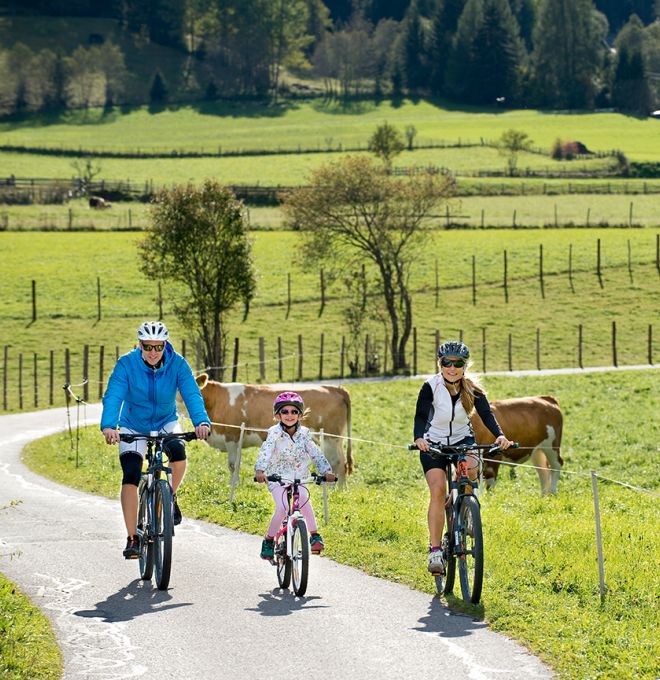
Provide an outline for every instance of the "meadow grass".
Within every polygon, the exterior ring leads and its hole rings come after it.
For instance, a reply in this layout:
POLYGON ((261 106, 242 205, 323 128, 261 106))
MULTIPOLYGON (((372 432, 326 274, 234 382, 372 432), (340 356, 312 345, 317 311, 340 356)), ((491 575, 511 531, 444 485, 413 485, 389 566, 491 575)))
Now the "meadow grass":
MULTIPOLYGON (((482 224, 486 227, 511 227, 515 227, 576 226, 629 226, 632 212, 632 224, 636 226, 660 226, 660 193, 628 195, 615 193, 607 194, 467 196, 454 198, 429 221, 432 227, 443 228, 447 226, 447 206, 450 226, 481 228, 482 224)), ((91 210, 86 200, 78 199, 63 205, 10 205, 0 207, 0 227, 12 230, 137 230, 146 228, 150 225, 149 205, 141 202, 116 203, 108 210, 91 210)), ((251 228, 261 230, 287 229, 280 207, 266 207, 248 206, 247 211, 251 228)))
POLYGON ((311 148, 323 149, 360 145, 364 147, 376 127, 386 121, 403 130, 408 125, 415 125, 419 145, 434 140, 460 140, 479 143, 480 139, 497 139, 505 130, 513 128, 527 132, 535 145, 549 150, 556 138, 582 141, 591 151, 607 151, 619 147, 633 160, 660 160, 659 122, 653 119, 613 113, 558 112, 531 110, 515 110, 507 111, 458 106, 424 100, 395 102, 387 100, 373 103, 365 100, 347 103, 318 99, 310 101, 281 101, 275 104, 222 102, 175 106, 156 112, 143 107, 124 112, 115 109, 108 113, 101 109, 71 112, 51 117, 39 117, 0 123, 0 143, 17 145, 96 150, 167 150, 216 151, 220 148, 227 150, 311 148))
MULTIPOLYGON (((536 333, 539 328, 541 368, 578 366, 578 325, 583 325, 583 366, 612 365, 612 322, 616 322, 619 365, 648 362, 648 325, 657 323, 659 274, 655 267, 655 233, 650 230, 601 229, 569 230, 444 231, 433 234, 432 246, 422 252, 412 274, 414 324, 417 328, 418 372, 432 372, 434 365, 436 328, 442 339, 461 335, 472 347, 477 369, 491 371, 508 369, 508 336, 512 335, 512 369, 536 369, 536 333), (503 285, 503 243, 507 245, 509 302, 505 300, 503 285), (601 238, 602 288, 595 273, 597 241, 601 238), (539 282, 539 245, 544 252, 544 299, 539 282), (476 304, 472 304, 472 255, 476 262, 476 304), (569 245, 572 245, 573 291, 567 273, 569 245), (438 264, 439 289, 436 306, 435 278, 436 259, 438 264), (628 267, 628 240, 631 245, 632 279, 628 267), (481 342, 486 331, 486 356, 481 342)), ((18 359, 22 352, 24 408, 34 406, 33 354, 37 353, 38 405, 48 405, 49 351, 54 350, 54 405, 64 404, 64 350, 71 352, 71 383, 78 384, 83 378, 82 345, 90 345, 89 390, 92 399, 98 395, 99 380, 106 380, 116 356, 134 347, 135 329, 144 318, 158 317, 157 286, 139 273, 135 244, 140 234, 113 233, 2 233, 0 238, 4 267, 0 275, 0 294, 5 303, 0 312, 0 346, 8 345, 8 411, 18 410, 18 359), (37 281, 37 321, 32 323, 31 280, 37 281), (102 287, 102 320, 97 322, 96 276, 102 287), (99 377, 99 345, 105 345, 104 373, 99 377)), ((282 380, 297 378, 297 336, 304 337, 303 378, 318 379, 320 372, 320 341, 324 335, 323 377, 339 376, 341 335, 350 340, 344 313, 350 304, 343 281, 328 282, 326 306, 320 317, 319 271, 299 267, 290 257, 300 236, 294 232, 260 232, 253 234, 257 290, 246 322, 238 310, 228 317, 229 351, 226 363, 232 363, 232 336, 240 337, 238 381, 259 382, 259 336, 265 336, 265 380, 279 380, 276 336, 283 338, 282 380), (287 272, 292 276, 292 305, 287 316, 287 272)), ((173 303, 185 292, 165 280, 163 314, 178 350, 189 335, 173 315, 173 303)), ((370 345, 384 369, 384 332, 379 321, 367 316, 362 331, 370 334, 370 345)), ((348 350, 351 361, 357 353, 362 366, 364 336, 348 350)), ((194 345, 188 340, 187 356, 194 369, 201 368, 194 345)), ((652 356, 656 362, 660 346, 657 327, 652 338, 652 356)), ((414 370, 412 340, 408 346, 409 369, 414 370)))
POLYGON ((20 590, 17 586, 0 573, 0 675, 4 678, 15 680, 22 680, 26 678, 37 680, 55 680, 62 677, 63 660, 52 628, 46 616, 20 590))
MULTIPOLYGON (((515 378, 490 376, 485 379, 490 399, 535 394, 555 394, 564 412, 564 471, 556 497, 540 498, 536 472, 520 468, 514 480, 503 466, 495 492, 482 496, 485 537, 486 572, 482 604, 475 607, 449 596, 449 605, 486 620, 493 629, 518 639, 549 664, 561 678, 657 678, 659 668, 657 500, 650 495, 601 480, 599 486, 607 591, 604 605, 600 601, 590 471, 659 492, 660 480, 653 455, 660 432, 658 421, 658 369, 641 372, 515 378)), ((322 528, 329 557, 380 577, 390 579, 432 594, 435 588, 425 569, 427 491, 416 456, 403 448, 410 439, 419 380, 403 380, 372 384, 346 384, 353 404, 353 435, 376 443, 356 443, 355 470, 346 487, 330 493, 330 522, 322 528)), ((245 450, 240 481, 233 503, 228 502, 229 482, 225 455, 196 442, 189 447, 189 472, 179 494, 184 514, 258 535, 264 531, 271 513, 270 496, 251 481, 256 449, 245 450)), ((115 449, 105 445, 97 428, 83 429, 78 469, 67 433, 31 443, 23 458, 38 473, 83 490, 117 498, 120 472, 115 449)), ((429 626, 438 614, 437 600, 429 598, 429 626)), ((321 516, 320 491, 313 492, 317 515, 321 516)))

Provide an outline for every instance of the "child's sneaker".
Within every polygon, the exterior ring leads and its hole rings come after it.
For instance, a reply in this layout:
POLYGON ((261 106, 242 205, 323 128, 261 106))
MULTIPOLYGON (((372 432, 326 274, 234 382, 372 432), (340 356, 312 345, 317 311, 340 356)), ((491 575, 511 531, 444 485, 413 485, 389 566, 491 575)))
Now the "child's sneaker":
POLYGON ((321 536, 318 532, 312 532, 310 539, 310 547, 312 553, 317 554, 321 553, 324 549, 324 545, 323 540, 321 536))
POLYGON ((260 557, 265 560, 272 560, 274 557, 274 538, 264 538, 262 542, 260 557))

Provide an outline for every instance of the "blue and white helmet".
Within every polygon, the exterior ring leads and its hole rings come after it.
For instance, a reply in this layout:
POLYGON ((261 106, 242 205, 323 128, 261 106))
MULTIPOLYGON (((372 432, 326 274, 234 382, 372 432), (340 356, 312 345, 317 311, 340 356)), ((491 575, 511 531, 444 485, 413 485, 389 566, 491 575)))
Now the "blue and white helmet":
POLYGON ((166 326, 161 321, 146 321, 138 328, 137 337, 140 341, 167 341, 169 337, 169 334, 166 326))
POLYGON ((469 359, 470 355, 469 349, 462 341, 447 341, 438 348, 437 356, 440 358, 447 356, 452 356, 459 357, 465 360, 469 359))

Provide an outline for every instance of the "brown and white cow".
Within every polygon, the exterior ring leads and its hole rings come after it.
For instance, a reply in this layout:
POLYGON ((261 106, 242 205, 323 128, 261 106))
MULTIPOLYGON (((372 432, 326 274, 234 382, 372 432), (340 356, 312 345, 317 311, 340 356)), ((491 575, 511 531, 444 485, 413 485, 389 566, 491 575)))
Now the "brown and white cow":
MULTIPOLYGON (((519 449, 510 448, 503 452, 491 457, 500 460, 521 463, 531 459, 531 463, 543 468, 538 470, 542 494, 556 493, 561 469, 563 462, 560 452, 563 422, 563 417, 557 400, 551 396, 533 396, 527 397, 492 401, 491 406, 497 420, 506 436, 521 445, 519 449)), ((494 441, 494 437, 475 412, 472 418, 472 423, 477 443, 488 444, 494 441)), ((500 462, 485 462, 484 467, 484 476, 487 487, 494 487, 500 462)))
MULTIPOLYGON (((294 387, 303 398, 305 406, 311 410, 303 423, 313 431, 324 430, 323 451, 342 484, 346 475, 351 473, 353 464, 351 440, 347 440, 346 452, 344 456, 344 439, 327 435, 351 436, 351 397, 345 389, 335 386, 294 387)), ((222 383, 211 380, 205 372, 196 378, 211 422, 239 426, 244 422, 246 427, 266 430, 273 425, 273 400, 283 389, 269 386, 235 383, 222 383)), ((239 428, 212 424, 212 432, 208 442, 212 447, 228 452, 228 463, 230 470, 234 471, 240 432, 239 428)), ((243 446, 260 446, 266 437, 266 432, 256 432, 246 428, 243 439, 243 446)))

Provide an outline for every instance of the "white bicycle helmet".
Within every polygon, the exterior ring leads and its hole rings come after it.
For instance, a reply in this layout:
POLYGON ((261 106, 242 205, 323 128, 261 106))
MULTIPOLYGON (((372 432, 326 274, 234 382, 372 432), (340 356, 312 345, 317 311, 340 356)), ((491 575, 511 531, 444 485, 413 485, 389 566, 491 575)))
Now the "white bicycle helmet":
POLYGON ((137 337, 140 341, 167 341, 169 337, 168 331, 165 325, 159 321, 146 321, 138 328, 137 337))

